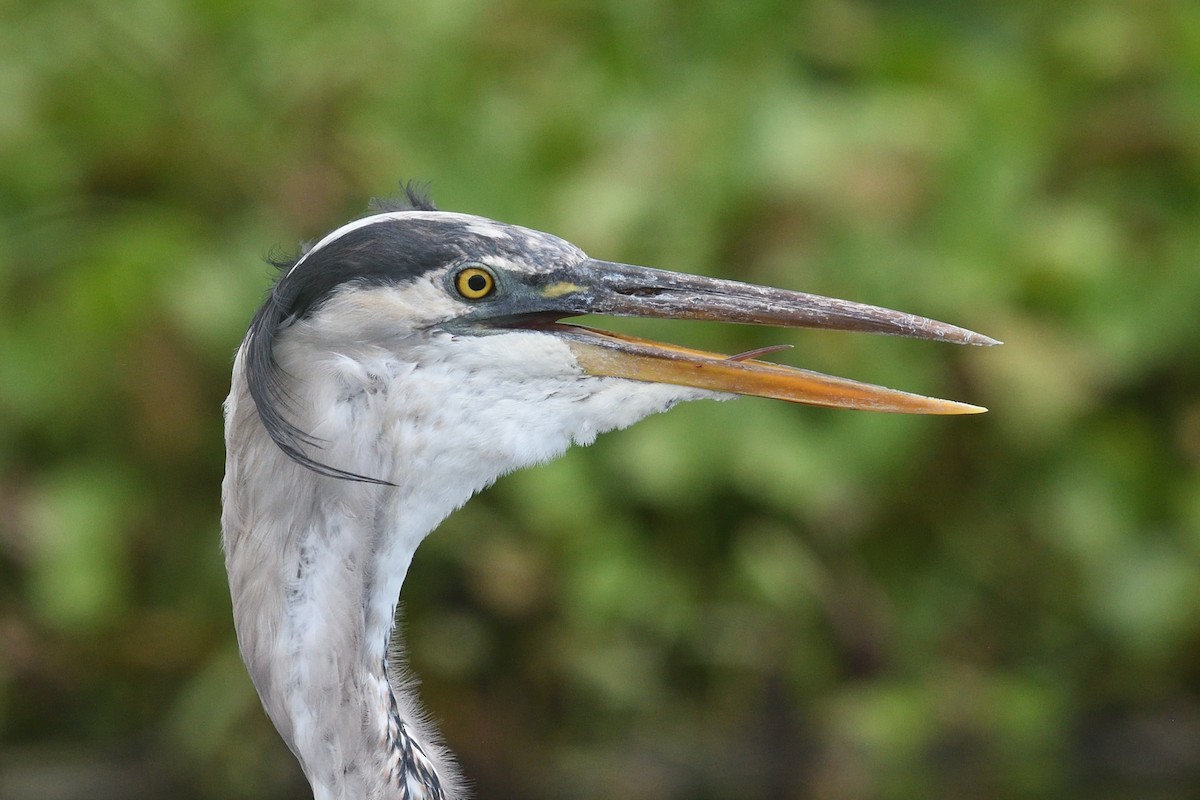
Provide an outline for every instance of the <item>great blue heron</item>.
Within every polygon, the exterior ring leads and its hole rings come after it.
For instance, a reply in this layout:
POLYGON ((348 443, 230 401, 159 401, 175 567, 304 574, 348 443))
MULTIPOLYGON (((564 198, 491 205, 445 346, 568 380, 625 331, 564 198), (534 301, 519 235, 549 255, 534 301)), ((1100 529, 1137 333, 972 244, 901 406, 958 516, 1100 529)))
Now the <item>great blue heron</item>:
POLYGON ((462 788, 455 767, 398 672, 393 631, 401 586, 416 548, 444 517, 502 474, 558 456, 572 443, 587 445, 601 432, 624 427, 684 400, 754 395, 817 405, 913 413, 958 414, 985 410, 757 361, 752 354, 724 356, 561 323, 560 319, 588 314, 691 319, 872 332, 982 346, 996 341, 962 328, 895 311, 807 294, 590 259, 578 247, 551 235, 474 216, 437 211, 421 194, 408 189, 407 199, 338 228, 286 265, 238 350, 225 409, 227 457, 223 494, 223 540, 239 647, 266 711, 300 763, 318 800, 461 797, 462 788))

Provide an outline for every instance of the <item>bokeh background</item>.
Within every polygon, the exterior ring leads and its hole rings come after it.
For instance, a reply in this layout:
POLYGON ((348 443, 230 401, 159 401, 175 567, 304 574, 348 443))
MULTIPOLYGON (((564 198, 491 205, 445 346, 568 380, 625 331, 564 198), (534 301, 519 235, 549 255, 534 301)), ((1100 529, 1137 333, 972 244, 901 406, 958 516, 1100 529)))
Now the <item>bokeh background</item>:
POLYGON ((675 325, 615 326, 732 352, 787 341, 779 361, 991 406, 984 418, 914 418, 822 411, 759 400, 691 404, 502 482, 450 519, 421 549, 404 590, 409 645, 424 699, 482 798, 1193 798, 1200 782, 1200 7, 1187 0, 1029 2, 441 0, 435 3, 207 0, 0 2, 0 799, 306 798, 304 779, 262 713, 235 649, 218 539, 222 403, 234 348, 271 277, 264 257, 325 233, 410 178, 428 181, 439 205, 556 232, 600 257, 780 285, 895 307, 970 326, 1008 342, 991 351, 852 335, 675 325))

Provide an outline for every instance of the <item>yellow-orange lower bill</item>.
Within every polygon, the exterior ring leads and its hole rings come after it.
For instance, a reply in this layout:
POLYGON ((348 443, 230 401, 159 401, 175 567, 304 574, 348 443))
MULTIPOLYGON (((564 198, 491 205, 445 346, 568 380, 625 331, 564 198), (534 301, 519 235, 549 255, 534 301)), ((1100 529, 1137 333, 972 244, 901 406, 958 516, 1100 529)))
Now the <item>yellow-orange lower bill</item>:
POLYGON ((949 415, 982 413, 988 409, 973 405, 919 395, 757 360, 731 360, 728 356, 572 325, 559 328, 583 369, 591 375, 669 384, 782 400, 810 405, 882 412, 949 415))

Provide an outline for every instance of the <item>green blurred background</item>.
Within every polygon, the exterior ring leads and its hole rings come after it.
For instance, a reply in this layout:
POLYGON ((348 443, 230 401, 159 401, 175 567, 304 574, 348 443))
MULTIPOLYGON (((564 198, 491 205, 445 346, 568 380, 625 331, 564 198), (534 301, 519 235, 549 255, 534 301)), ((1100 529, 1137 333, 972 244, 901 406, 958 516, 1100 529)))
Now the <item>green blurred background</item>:
POLYGON ((984 418, 909 418, 816 410, 759 400, 691 404, 502 482, 450 519, 420 550, 404 592, 411 657, 425 700, 482 798, 1191 798, 1200 784, 1200 8, 1191 0, 1012 2, 444 0, 438 3, 200 0, 0 2, 0 798, 306 798, 307 786, 261 710, 235 650, 218 539, 222 403, 234 348, 271 277, 263 258, 339 225, 408 178, 429 181, 439 205, 556 232, 597 256, 850 297, 962 323, 1008 342, 992 351, 851 335, 669 325, 623 328, 732 352, 785 341, 797 346, 775 360, 990 406, 984 418))

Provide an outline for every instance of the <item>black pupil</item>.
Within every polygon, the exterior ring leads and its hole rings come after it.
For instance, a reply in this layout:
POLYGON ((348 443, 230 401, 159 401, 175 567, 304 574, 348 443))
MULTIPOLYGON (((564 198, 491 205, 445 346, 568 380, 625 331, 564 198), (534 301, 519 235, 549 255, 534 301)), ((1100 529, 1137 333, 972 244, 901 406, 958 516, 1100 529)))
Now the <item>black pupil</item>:
POLYGON ((471 274, 467 280, 467 285, 470 290, 474 292, 483 292, 487 287, 488 283, 486 277, 480 274, 471 274))

